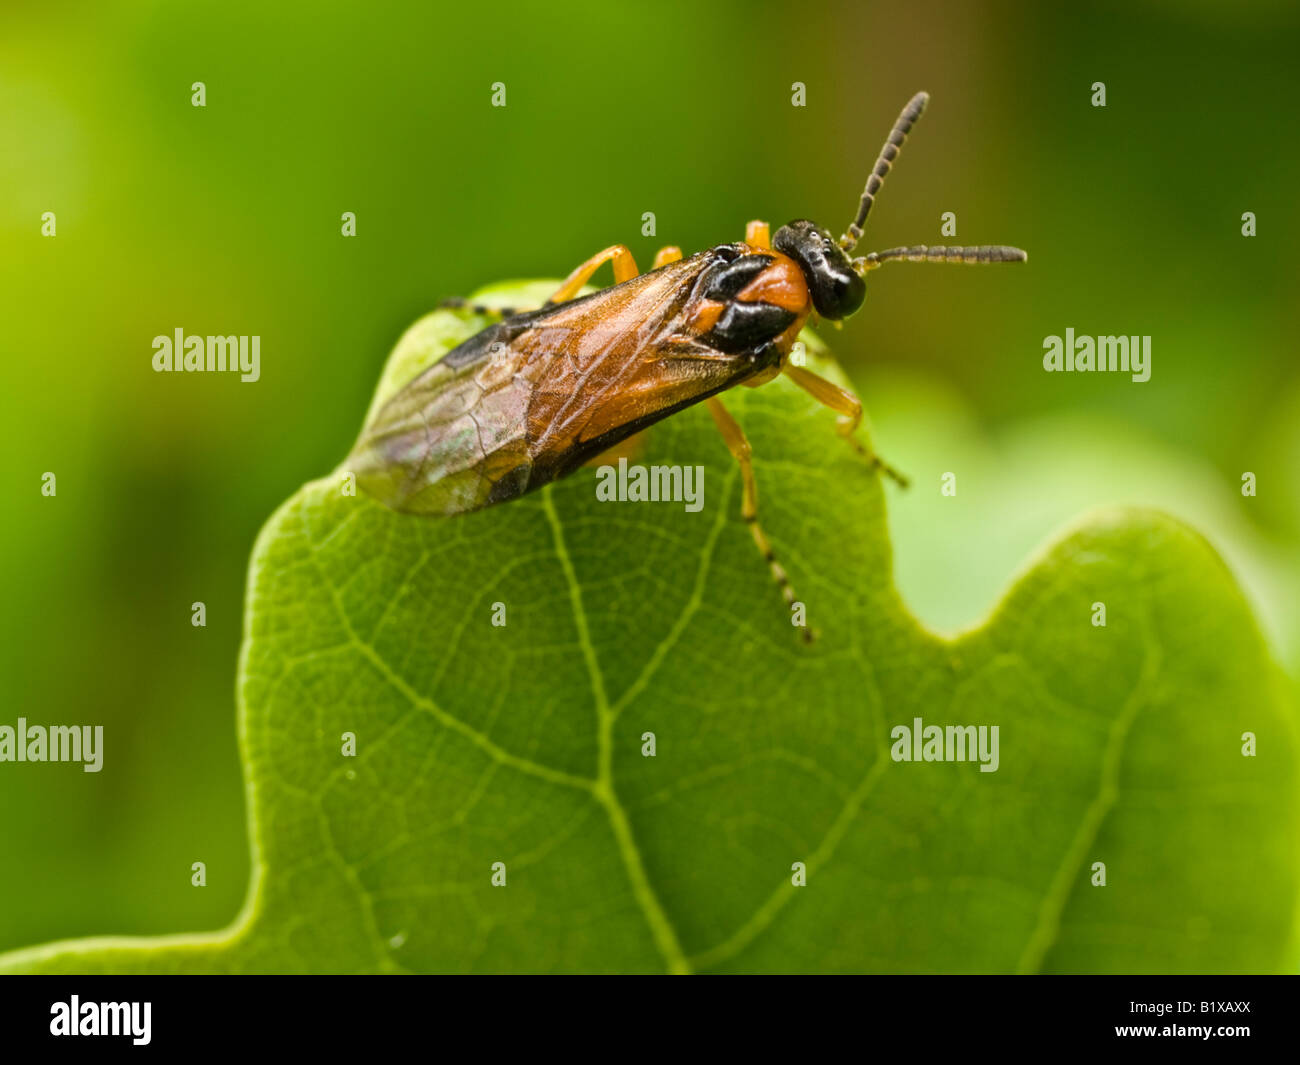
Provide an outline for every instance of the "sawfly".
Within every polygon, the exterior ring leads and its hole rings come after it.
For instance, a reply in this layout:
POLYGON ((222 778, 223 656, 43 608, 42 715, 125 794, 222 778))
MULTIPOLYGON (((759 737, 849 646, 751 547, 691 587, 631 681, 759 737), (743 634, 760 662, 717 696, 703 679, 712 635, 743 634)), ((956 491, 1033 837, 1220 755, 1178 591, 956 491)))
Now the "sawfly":
POLYGON ((771 234, 766 222, 750 221, 743 241, 714 247, 685 258, 676 246, 660 250, 650 271, 641 275, 626 245, 607 247, 576 268, 541 308, 501 312, 454 299, 443 304, 501 318, 449 352, 390 397, 363 432, 350 461, 362 489, 397 511, 430 516, 454 516, 512 500, 567 475, 639 431, 693 404, 705 402, 743 476, 742 514, 788 605, 797 601, 789 581, 758 521, 758 502, 749 442, 717 395, 738 385, 759 386, 782 374, 838 415, 838 430, 875 470, 907 483, 854 437, 863 412, 858 397, 789 360, 797 336, 813 315, 838 322, 856 312, 864 302, 866 273, 894 260, 969 263, 1025 261, 1026 252, 1007 246, 910 246, 852 256, 879 190, 929 98, 919 92, 900 113, 868 178, 854 219, 837 242, 829 231, 808 220, 793 221, 771 234), (579 295, 596 270, 611 261, 616 284, 591 294, 579 295))

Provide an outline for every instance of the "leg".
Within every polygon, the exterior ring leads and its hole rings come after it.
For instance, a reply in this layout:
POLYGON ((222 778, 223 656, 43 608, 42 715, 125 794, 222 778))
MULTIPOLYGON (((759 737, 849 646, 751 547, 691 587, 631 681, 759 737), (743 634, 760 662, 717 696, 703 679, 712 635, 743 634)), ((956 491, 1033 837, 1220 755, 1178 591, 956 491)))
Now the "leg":
POLYGON ((746 229, 745 243, 766 250, 771 248, 770 237, 770 229, 768 223, 760 220, 753 220, 748 223, 746 229))
MULTIPOLYGON (((758 522, 756 482, 753 473, 750 446, 740 426, 716 397, 710 397, 706 402, 728 448, 740 466, 743 482, 742 515, 749 528, 760 553, 768 563, 787 606, 793 606, 796 598, 785 571, 777 559, 771 545, 758 522)), ((801 629, 801 638, 806 643, 811 643, 814 637, 812 630, 805 626, 801 629)))
POLYGON ((654 258, 651 269, 654 270, 674 262, 680 261, 683 256, 680 247, 674 246, 667 246, 660 249, 654 258))
POLYGON ((612 260, 616 285, 638 276, 639 272, 632 254, 626 246, 614 245, 601 251, 580 265, 569 275, 547 303, 557 304, 573 298, 587 282, 594 273, 604 262, 612 260))
POLYGON ((857 397, 827 380, 803 368, 787 364, 782 370, 792 381, 819 402, 840 414, 837 427, 839 434, 845 438, 855 450, 869 461, 873 469, 878 469, 904 488, 908 486, 908 479, 896 471, 873 452, 869 452, 853 435, 861 422, 862 416, 862 406, 857 397))
POLYGON ((448 297, 437 304, 438 309, 447 309, 464 310, 476 315, 492 315, 507 318, 535 308, 512 307, 504 308, 472 303, 463 297, 448 297))

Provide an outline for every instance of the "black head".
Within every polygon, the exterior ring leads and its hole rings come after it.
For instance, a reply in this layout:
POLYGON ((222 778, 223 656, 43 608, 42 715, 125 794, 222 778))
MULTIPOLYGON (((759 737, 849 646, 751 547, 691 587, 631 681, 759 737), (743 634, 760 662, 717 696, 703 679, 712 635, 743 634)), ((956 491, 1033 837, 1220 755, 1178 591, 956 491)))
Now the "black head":
POLYGON ((800 267, 805 277, 814 307, 823 318, 840 320, 861 308, 865 295, 865 283, 846 251, 837 244, 829 231, 808 220, 796 220, 780 228, 771 240, 773 248, 794 260, 800 267))

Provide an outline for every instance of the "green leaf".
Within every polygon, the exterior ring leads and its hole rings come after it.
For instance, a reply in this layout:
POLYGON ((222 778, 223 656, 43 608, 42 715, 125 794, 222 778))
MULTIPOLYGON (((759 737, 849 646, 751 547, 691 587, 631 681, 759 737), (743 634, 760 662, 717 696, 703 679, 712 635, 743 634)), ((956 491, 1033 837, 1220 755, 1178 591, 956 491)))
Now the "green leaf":
MULTIPOLYGON (((705 506, 596 502, 592 469, 519 501, 449 521, 406 517, 342 492, 343 470, 303 487, 268 522, 252 555, 238 711, 256 872, 245 911, 229 930, 205 935, 60 943, 4 956, 0 969, 35 971, 1223 971, 1288 969, 1296 961, 1297 715, 1232 576, 1201 537, 1173 519, 1137 508, 1094 511, 1032 560, 982 626, 948 642, 923 631, 894 592, 881 484, 834 434, 834 417, 783 380, 725 396, 753 443, 765 526, 821 639, 804 648, 739 515, 740 477, 705 411, 693 407, 653 430, 644 461, 705 465, 705 506), (966 762, 893 761, 891 730, 924 724, 999 726, 997 772, 966 762), (1106 627, 1093 626, 1093 602, 1106 603, 1106 627), (1256 735, 1257 755, 1242 756, 1242 733, 1256 735), (356 758, 340 754, 347 732, 356 734, 356 758), (492 625, 493 603, 505 603, 507 625, 492 625), (1093 886, 1093 863, 1105 862, 1106 886, 1093 886), (807 886, 792 885, 794 863, 805 863, 807 886), (491 884, 496 862, 505 863, 506 887, 491 884), (656 756, 642 756, 646 732, 655 733, 656 756)), ((393 354, 382 393, 483 324, 440 311, 417 324, 393 354)))

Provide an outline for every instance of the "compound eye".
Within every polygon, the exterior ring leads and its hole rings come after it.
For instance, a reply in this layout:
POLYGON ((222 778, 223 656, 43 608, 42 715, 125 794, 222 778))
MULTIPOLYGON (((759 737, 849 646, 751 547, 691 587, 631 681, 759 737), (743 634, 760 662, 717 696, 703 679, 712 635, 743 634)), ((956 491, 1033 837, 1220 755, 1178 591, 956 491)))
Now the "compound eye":
POLYGON ((833 291, 828 302, 833 303, 833 312, 826 312, 825 317, 843 318, 857 311, 865 300, 865 281, 850 265, 839 272, 832 285, 833 291))

